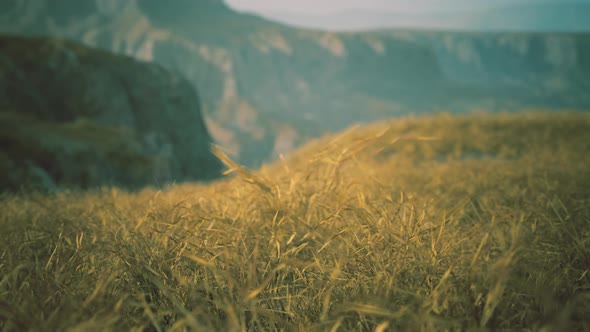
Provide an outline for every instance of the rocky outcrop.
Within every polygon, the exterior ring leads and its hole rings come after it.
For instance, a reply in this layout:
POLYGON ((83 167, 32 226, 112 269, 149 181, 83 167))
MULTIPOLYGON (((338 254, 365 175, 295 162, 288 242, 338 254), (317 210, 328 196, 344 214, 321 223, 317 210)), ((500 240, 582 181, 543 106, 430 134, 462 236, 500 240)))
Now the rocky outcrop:
POLYGON ((115 55, 61 39, 0 36, 0 43, 0 189, 15 190, 22 186, 40 186, 48 189, 54 186, 67 185, 90 187, 107 184, 135 187, 146 185, 159 185, 175 181, 212 179, 219 174, 220 165, 210 152, 209 145, 211 140, 201 114, 199 98, 193 86, 178 74, 171 73, 158 65, 143 63, 128 57, 115 55))

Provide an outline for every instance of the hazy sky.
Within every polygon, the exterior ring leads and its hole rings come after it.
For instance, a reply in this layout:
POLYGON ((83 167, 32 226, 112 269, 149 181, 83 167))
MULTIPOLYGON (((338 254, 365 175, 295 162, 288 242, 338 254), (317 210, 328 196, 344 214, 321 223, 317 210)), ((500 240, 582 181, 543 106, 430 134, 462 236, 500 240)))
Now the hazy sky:
POLYGON ((370 10, 383 10, 397 12, 449 11, 479 9, 508 5, 519 4, 552 3, 573 2, 590 4, 590 0, 579 0, 575 1, 559 0, 225 0, 227 4, 236 9, 240 10, 264 13, 277 11, 284 12, 293 12, 311 14, 315 14, 336 12, 353 9, 370 10))

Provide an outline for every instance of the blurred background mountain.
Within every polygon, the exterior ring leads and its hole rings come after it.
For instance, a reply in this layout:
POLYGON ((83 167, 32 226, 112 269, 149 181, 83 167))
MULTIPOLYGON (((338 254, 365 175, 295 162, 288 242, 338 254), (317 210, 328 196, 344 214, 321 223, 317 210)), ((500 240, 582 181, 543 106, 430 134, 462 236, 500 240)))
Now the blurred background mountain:
POLYGON ((64 37, 143 61, 154 62, 187 78, 199 92, 205 124, 215 141, 233 151, 240 162, 253 167, 287 153, 304 142, 328 132, 340 131, 354 123, 372 121, 404 115, 442 111, 459 112, 482 110, 491 112, 533 109, 558 110, 589 110, 590 106, 590 40, 587 3, 533 5, 529 1, 512 7, 505 1, 496 6, 479 9, 467 6, 424 14, 414 11, 401 16, 382 11, 359 11, 305 16, 294 20, 293 11, 286 15, 273 7, 263 16, 232 1, 232 8, 220 0, 178 0, 167 2, 156 0, 13 0, 0 2, 0 32, 30 36, 47 35, 64 37), (369 31, 349 31, 368 28, 381 28, 369 31))

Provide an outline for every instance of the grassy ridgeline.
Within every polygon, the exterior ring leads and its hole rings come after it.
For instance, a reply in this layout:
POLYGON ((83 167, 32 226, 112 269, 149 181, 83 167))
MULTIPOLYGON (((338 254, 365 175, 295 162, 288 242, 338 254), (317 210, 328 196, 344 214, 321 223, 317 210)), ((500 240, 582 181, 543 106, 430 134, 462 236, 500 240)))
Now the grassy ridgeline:
POLYGON ((515 115, 432 116, 364 126, 310 143, 285 160, 252 173, 234 164, 219 149, 216 153, 238 175, 208 186, 190 185, 176 186, 160 192, 148 190, 134 195, 113 188, 91 193, 62 193, 51 195, 5 196, 0 203, 0 327, 7 330, 76 328, 82 330, 146 328, 180 330, 190 327, 199 330, 274 330, 426 330, 452 328, 514 328, 562 330, 589 330, 587 314, 590 310, 590 114, 578 113, 530 113, 515 115))

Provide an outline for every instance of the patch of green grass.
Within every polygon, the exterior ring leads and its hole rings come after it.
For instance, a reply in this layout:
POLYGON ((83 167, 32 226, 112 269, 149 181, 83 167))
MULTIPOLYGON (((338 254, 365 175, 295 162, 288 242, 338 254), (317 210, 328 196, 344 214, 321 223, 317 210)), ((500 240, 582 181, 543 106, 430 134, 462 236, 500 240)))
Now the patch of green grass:
POLYGON ((46 329, 117 330, 151 328, 155 330, 412 330, 469 330, 473 329, 590 330, 586 316, 590 309, 590 152, 590 115, 582 113, 530 113, 517 115, 434 116, 385 122, 356 128, 309 143, 285 161, 265 166, 254 172, 237 165, 218 148, 215 152, 236 176, 208 185, 175 185, 163 191, 148 190, 132 194, 114 188, 91 192, 62 192, 51 195, 5 195, 0 202, 0 298, 0 326, 6 330, 46 329))
MULTIPOLYGON (((73 184, 90 185, 101 180, 99 174, 84 175, 85 171, 94 167, 98 169, 112 168, 116 173, 127 174, 127 182, 131 181, 134 176, 140 184, 142 178, 149 178, 155 163, 151 157, 143 153, 141 144, 132 130, 101 125, 89 120, 82 119, 74 122, 64 123, 44 121, 24 113, 6 112, 0 112, 0 146, 5 157, 17 163, 29 162, 44 169, 56 180, 65 184, 73 184), (82 178, 86 176, 87 180, 82 178)), ((2 181, 15 175, 2 172, 2 181)))
POLYGON ((21 64, 36 63, 52 63, 65 56, 74 57, 82 62, 89 63, 104 63, 105 59, 114 64, 120 64, 133 65, 135 61, 128 57, 114 55, 107 51, 89 48, 81 44, 62 38, 32 37, 23 38, 22 36, 6 35, 0 36, 1 48, 4 55, 16 62, 21 64))
POLYGON ((35 140, 50 145, 54 141, 59 144, 64 143, 61 141, 76 142, 82 144, 95 146, 100 150, 108 150, 116 147, 123 148, 135 139, 132 131, 128 129, 111 127, 98 124, 91 120, 83 119, 67 123, 44 121, 24 113, 8 112, 0 112, 0 119, 2 122, 3 135, 8 139, 11 135, 18 136, 14 140, 25 141, 27 136, 31 140, 35 140))

